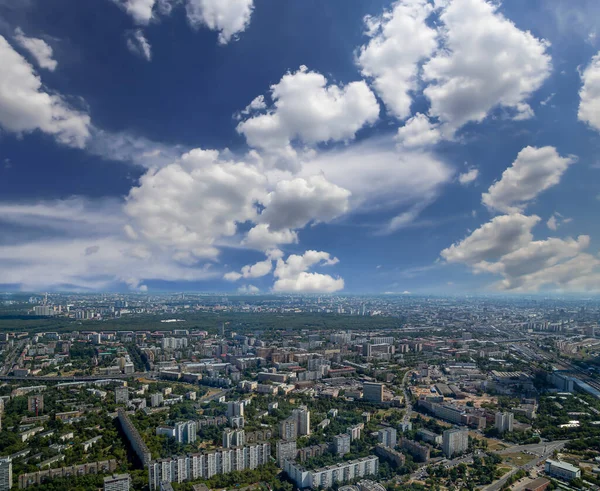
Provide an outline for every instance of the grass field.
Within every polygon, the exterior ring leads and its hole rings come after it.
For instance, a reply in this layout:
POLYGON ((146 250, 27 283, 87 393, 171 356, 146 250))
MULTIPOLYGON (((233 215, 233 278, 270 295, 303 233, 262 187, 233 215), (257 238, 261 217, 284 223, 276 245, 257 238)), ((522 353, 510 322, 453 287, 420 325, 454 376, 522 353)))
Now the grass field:
POLYGON ((526 454, 522 452, 516 453, 508 453, 502 455, 503 461, 506 464, 517 466, 521 466, 526 464, 535 459, 535 456, 526 454))

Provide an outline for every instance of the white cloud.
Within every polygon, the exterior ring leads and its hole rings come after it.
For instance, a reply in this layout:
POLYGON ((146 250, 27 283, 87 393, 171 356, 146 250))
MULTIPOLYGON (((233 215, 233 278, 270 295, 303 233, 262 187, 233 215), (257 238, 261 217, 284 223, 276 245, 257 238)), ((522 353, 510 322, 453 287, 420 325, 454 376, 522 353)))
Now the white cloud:
POLYGON ((10 46, 4 37, 0 36, 0 96, 0 124, 6 131, 18 133, 25 133, 37 130, 52 135, 61 143, 76 147, 84 147, 89 135, 90 118, 87 114, 72 109, 60 95, 52 94, 45 91, 41 81, 30 64, 10 46))
POLYGON ((28 51, 33 56, 40 67, 53 71, 57 68, 57 62, 53 57, 53 49, 44 40, 37 38, 33 38, 25 36, 23 31, 19 28, 17 28, 14 33, 15 39, 19 45, 28 51))
POLYGON ((143 58, 148 61, 150 61, 152 56, 151 50, 151 46, 144 35, 143 31, 140 29, 130 32, 127 36, 127 46, 130 51, 134 54, 143 58))
POLYGON ((467 171, 467 172, 459 174, 458 179, 460 184, 465 186, 470 184, 475 181, 478 177, 480 171, 476 168, 472 168, 467 171))
POLYGON ((197 281, 219 276, 203 265, 192 267, 188 265, 183 266, 173 259, 168 252, 159 248, 149 248, 121 233, 126 220, 122 210, 122 203, 117 200, 90 201, 78 198, 67 200, 17 204, 5 203, 0 204, 0 223, 15 223, 28 232, 25 236, 19 235, 13 236, 5 229, 0 246, 0 284, 17 286, 26 290, 34 290, 50 288, 77 289, 107 289, 124 284, 139 289, 145 281, 156 279, 168 281, 197 281), (42 230, 44 235, 42 239, 37 238, 42 230))
POLYGON ((183 154, 192 149, 177 145, 169 145, 155 142, 140 136, 125 132, 114 133, 92 127, 91 134, 86 150, 91 153, 105 159, 132 163, 147 168, 154 168, 166 166, 174 162, 183 154))
POLYGON ((526 216, 519 214, 496 216, 491 221, 483 225, 466 238, 441 252, 441 256, 449 263, 464 263, 472 265, 485 261, 492 261, 521 248, 529 244, 533 238, 531 230, 541 219, 537 216, 526 216))
POLYGON ((260 95, 254 98, 248 106, 238 113, 234 115, 237 120, 243 119, 242 116, 247 116, 253 113, 261 111, 267 109, 267 104, 266 104, 264 95, 260 95))
POLYGON ((253 285, 244 285, 239 287, 237 291, 240 293, 245 294, 255 294, 260 292, 259 288, 253 285))
POLYGON ((149 24, 153 17, 153 10, 156 0, 113 0, 123 8, 132 18, 136 24, 145 25, 149 24))
POLYGON ((580 91, 580 101, 578 115, 578 119, 586 123, 596 130, 600 132, 600 52, 592 58, 590 63, 581 74, 583 85, 580 91))
POLYGON ((510 168, 505 170, 500 181, 493 184, 486 193, 482 194, 482 202, 491 210, 496 210, 509 213, 520 212, 524 210, 528 202, 535 198, 542 192, 559 183, 562 176, 569 166, 577 161, 574 157, 561 157, 553 146, 538 148, 528 146, 521 150, 510 168))
POLYGON ((403 126, 398 129, 397 138, 400 146, 406 148, 415 148, 432 146, 439 142, 442 138, 441 132, 436 124, 432 124, 427 116, 421 113, 417 113, 414 117, 410 118, 403 126))
POLYGON ((266 178, 255 168, 242 162, 220 160, 219 152, 196 149, 187 153, 178 161, 156 171, 151 170, 140 179, 140 185, 131 190, 125 208, 126 213, 132 218, 134 227, 141 236, 154 243, 177 250, 189 251, 198 257, 214 257, 219 253, 214 244, 220 237, 230 237, 236 234, 238 223, 257 220, 256 202, 264 201, 266 178))
POLYGON ((298 243, 298 236, 296 232, 289 229, 284 229, 273 231, 268 224, 261 223, 249 230, 246 236, 242 241, 242 245, 250 248, 262 250, 267 250, 278 245, 298 243))
POLYGON ((288 256, 287 260, 282 259, 278 259, 276 268, 274 274, 276 280, 273 286, 273 291, 314 293, 319 292, 331 292, 338 291, 344 288, 344 280, 341 278, 335 278, 329 275, 317 273, 308 273, 309 269, 316 266, 328 266, 337 264, 338 259, 333 257, 328 253, 320 251, 309 250, 302 255, 292 255, 288 256))
POLYGON ((291 147, 292 143, 296 141, 309 145, 314 145, 320 142, 339 141, 347 141, 353 139, 357 131, 366 125, 372 124, 378 119, 379 107, 375 97, 364 81, 352 82, 344 86, 328 85, 325 77, 302 66, 298 71, 284 75, 280 81, 271 87, 271 97, 274 103, 265 113, 257 114, 240 122, 237 127, 237 131, 244 135, 249 145, 266 152, 294 159, 295 153, 291 147))
POLYGON ((423 67, 423 79, 430 84, 423 91, 431 102, 430 115, 438 118, 443 123, 448 137, 468 122, 480 122, 496 107, 501 106, 511 109, 517 120, 532 116, 532 112, 526 101, 532 93, 536 91, 551 73, 551 60, 546 51, 549 44, 536 38, 529 32, 521 31, 498 11, 496 6, 485 0, 451 0, 439 16, 444 25, 439 30, 443 40, 443 47, 423 67))
POLYGON ((259 219, 269 224, 272 230, 292 229, 301 228, 312 220, 325 221, 333 220, 348 211, 350 192, 330 182, 323 175, 315 175, 305 179, 299 177, 289 180, 282 180, 276 183, 274 191, 268 194, 264 202, 265 208, 259 219))
POLYGON ((187 0, 186 9, 187 16, 189 23, 193 26, 198 26, 203 25, 214 31, 219 31, 219 43, 226 44, 247 28, 249 24, 253 9, 253 0, 187 0))
POLYGON ((266 260, 258 262, 252 265, 247 265, 242 268, 241 273, 237 273, 233 272, 225 274, 224 279, 231 281, 236 281, 241 278, 257 278, 262 277, 267 275, 271 272, 272 268, 272 259, 268 258, 266 260))
POLYGON ((443 185, 451 181, 454 176, 454 171, 431 153, 423 152, 400 152, 395 148, 393 139, 373 139, 341 149, 319 154, 311 160, 304 162, 300 175, 307 176, 322 173, 327 180, 351 192, 350 209, 356 212, 368 212, 385 209, 413 210, 412 218, 416 218, 415 209, 422 209, 433 201, 438 195, 443 185))
POLYGON ((574 220, 569 217, 564 217, 560 212, 554 212, 554 214, 550 217, 546 223, 547 227, 551 230, 556 231, 561 225, 570 223, 574 220))
POLYGON ((378 17, 367 17, 365 21, 367 26, 367 35, 371 38, 368 44, 360 49, 357 60, 362 69, 362 74, 372 79, 374 88, 392 114, 401 119, 407 118, 410 114, 410 109, 412 101, 411 92, 417 89, 417 78, 420 62, 432 55, 437 46, 437 32, 426 24, 426 20, 434 8, 428 0, 400 0, 395 3, 393 9, 378 17))
POLYGON ((234 282, 242 278, 242 275, 239 273, 235 271, 233 271, 231 272, 226 273, 223 275, 223 279, 234 282))
POLYGON ((543 240, 534 240, 531 230, 541 219, 536 216, 529 217, 517 214, 496 217, 476 230, 462 241, 442 251, 440 256, 450 263, 463 263, 469 265, 475 273, 486 273, 502 276, 502 280, 491 286, 495 289, 517 291, 537 291, 543 288, 577 291, 600 290, 600 259, 584 252, 590 245, 590 236, 582 235, 575 239, 550 238, 543 240))

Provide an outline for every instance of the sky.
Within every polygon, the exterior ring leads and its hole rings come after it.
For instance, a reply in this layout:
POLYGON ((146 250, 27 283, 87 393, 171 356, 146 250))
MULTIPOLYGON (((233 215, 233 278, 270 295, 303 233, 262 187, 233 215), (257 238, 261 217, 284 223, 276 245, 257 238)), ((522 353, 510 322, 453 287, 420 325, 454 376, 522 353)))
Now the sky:
POLYGON ((396 0, 0 0, 0 289, 28 291, 201 291, 255 293, 597 293, 600 289, 600 156, 600 4, 595 0, 396 0))

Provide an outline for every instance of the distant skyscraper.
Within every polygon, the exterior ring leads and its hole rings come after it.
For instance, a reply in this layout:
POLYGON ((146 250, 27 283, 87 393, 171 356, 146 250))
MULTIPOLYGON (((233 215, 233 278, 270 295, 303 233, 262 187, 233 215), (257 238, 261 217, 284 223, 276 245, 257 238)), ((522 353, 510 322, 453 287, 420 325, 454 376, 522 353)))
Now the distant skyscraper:
POLYGON ((443 432, 443 441, 442 443, 443 451, 446 457, 450 458, 455 455, 463 453, 468 449, 468 430, 461 428, 453 428, 455 429, 450 429, 443 432))

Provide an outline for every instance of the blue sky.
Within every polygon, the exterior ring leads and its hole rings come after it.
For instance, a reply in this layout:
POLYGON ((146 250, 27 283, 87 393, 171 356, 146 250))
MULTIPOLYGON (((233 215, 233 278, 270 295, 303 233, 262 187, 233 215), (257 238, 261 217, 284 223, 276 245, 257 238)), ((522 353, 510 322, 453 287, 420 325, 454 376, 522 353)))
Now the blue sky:
POLYGON ((0 267, 0 288, 28 290, 184 290, 265 292, 433 293, 514 292, 597 292, 600 288, 598 211, 600 172, 600 5, 593 1, 487 0, 95 0, 0 0, 0 267))

